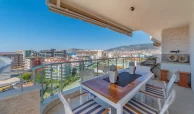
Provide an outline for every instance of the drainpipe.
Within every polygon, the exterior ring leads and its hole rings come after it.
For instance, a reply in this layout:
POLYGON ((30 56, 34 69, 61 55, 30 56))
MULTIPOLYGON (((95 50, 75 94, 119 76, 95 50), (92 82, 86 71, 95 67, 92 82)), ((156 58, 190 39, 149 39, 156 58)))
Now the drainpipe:
POLYGON ((194 16, 193 14, 193 19, 191 20, 193 20, 190 26, 190 59, 191 73, 191 86, 194 94, 194 49, 193 51, 194 47, 194 16))

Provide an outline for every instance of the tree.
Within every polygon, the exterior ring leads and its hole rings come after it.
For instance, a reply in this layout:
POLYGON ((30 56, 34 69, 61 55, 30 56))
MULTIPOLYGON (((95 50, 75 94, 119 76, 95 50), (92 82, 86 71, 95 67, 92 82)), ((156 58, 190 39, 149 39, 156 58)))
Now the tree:
POLYGON ((44 82, 45 73, 44 69, 43 71, 37 72, 36 79, 37 84, 38 83, 42 83, 42 80, 44 82))
POLYGON ((77 70, 78 69, 74 68, 72 70, 72 76, 75 76, 77 72, 77 70))
POLYGON ((31 72, 27 72, 22 74, 22 79, 24 80, 28 80, 32 77, 32 73, 31 72))

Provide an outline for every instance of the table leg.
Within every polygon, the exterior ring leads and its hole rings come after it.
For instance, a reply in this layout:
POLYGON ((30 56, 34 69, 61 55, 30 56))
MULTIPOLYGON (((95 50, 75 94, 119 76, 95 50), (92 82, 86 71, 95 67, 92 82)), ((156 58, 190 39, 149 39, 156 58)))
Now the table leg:
POLYGON ((119 104, 117 106, 117 114, 123 114, 123 106, 119 104))
MULTIPOLYGON (((145 103, 145 96, 142 92, 141 95, 141 100, 140 101, 144 103, 145 103)), ((144 84, 141 88, 142 91, 145 91, 145 86, 144 84)))

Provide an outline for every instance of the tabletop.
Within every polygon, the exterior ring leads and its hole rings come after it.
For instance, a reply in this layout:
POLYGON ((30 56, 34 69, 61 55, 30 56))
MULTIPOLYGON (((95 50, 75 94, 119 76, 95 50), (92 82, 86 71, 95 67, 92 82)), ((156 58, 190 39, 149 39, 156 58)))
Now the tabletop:
POLYGON ((108 76, 109 75, 104 75, 106 76, 102 76, 88 81, 82 83, 82 85, 87 86, 85 87, 89 88, 94 91, 108 99, 113 102, 116 103, 118 102, 131 91, 137 86, 141 83, 147 78, 148 78, 148 75, 143 75, 139 77, 125 86, 123 87, 116 84, 111 83, 105 80, 108 76))

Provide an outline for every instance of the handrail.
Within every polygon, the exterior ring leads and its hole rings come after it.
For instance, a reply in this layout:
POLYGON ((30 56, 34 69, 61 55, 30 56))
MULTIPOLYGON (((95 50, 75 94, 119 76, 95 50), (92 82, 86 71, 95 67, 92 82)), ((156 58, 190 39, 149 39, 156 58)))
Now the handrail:
POLYGON ((62 89, 73 82, 73 81, 70 80, 79 80, 80 78, 79 72, 85 70, 85 68, 94 69, 95 73, 95 76, 100 76, 98 75, 102 73, 105 71, 99 72, 99 71, 104 69, 103 65, 108 66, 112 65, 110 64, 120 65, 124 68, 126 68, 126 63, 127 65, 129 61, 134 61, 135 59, 133 58, 140 58, 131 56, 129 57, 109 58, 96 59, 90 60, 84 60, 74 61, 60 62, 43 64, 34 67, 28 70, 16 71, 12 72, 8 72, 0 73, 0 76, 3 76, 16 74, 20 76, 20 84, 21 92, 23 89, 23 83, 22 74, 26 72, 32 72, 32 77, 31 75, 30 81, 32 81, 35 86, 37 84, 35 83, 40 83, 42 88, 41 91, 41 101, 42 101, 47 97, 53 96, 55 93, 56 88, 62 88, 62 89), (72 72, 75 67, 77 71, 75 71, 77 77, 73 77, 73 76, 72 72), (68 64, 71 63, 79 63, 79 69, 78 66, 70 64, 70 67, 68 64), (66 71, 66 65, 67 63, 67 68, 70 68, 71 71, 66 71), (92 65, 88 64, 87 62, 91 62, 92 65), (52 67, 56 65, 58 66, 56 67, 52 67), (57 71, 56 72, 54 71, 53 70, 53 69, 57 71), (68 72, 71 74, 66 74, 68 72), (107 62, 102 62, 105 61, 107 62), (47 67, 46 69, 44 68, 47 67))

